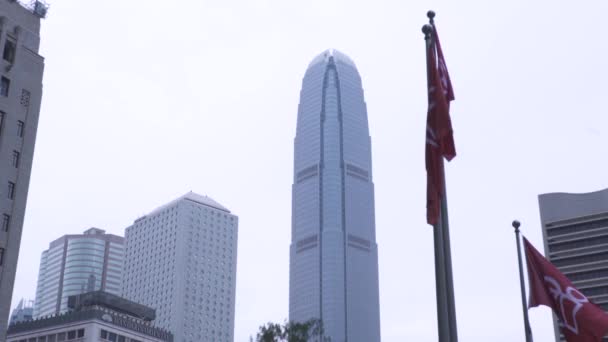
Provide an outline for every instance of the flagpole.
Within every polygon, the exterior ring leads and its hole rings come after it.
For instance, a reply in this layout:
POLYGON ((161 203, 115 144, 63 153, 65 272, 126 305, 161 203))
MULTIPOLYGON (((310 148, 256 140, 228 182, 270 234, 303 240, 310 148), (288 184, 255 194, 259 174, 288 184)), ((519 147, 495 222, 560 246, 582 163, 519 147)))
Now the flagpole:
POLYGON ((516 243, 517 247, 520 283, 522 303, 524 322, 525 334, 526 338, 526 342, 533 342, 532 334, 529 321, 528 313, 528 309, 526 303, 526 293, 524 283, 524 278, 522 261, 519 232, 520 222, 515 220, 511 223, 515 230, 516 243))
MULTIPOLYGON (((444 258, 444 267, 446 287, 446 302, 448 314, 448 319, 450 342, 458 342, 457 323, 455 305, 455 300, 453 280, 449 226, 447 198, 447 189, 444 165, 444 159, 440 157, 440 162, 441 176, 443 180, 443 194, 441 198, 440 216, 442 239, 442 246, 444 258)), ((426 13, 431 26, 434 26, 435 11, 430 10, 426 13)), ((434 38, 432 39, 430 44, 435 44, 434 38)))
MULTIPOLYGON (((445 262, 443 238, 441 227, 441 220, 433 226, 434 238, 435 275, 436 281, 437 322, 438 332, 438 342, 451 342, 450 335, 450 330, 448 306, 445 271, 445 262)), ((431 86, 430 75, 430 65, 428 64, 430 49, 432 42, 432 26, 426 23, 422 28, 425 37, 427 60, 427 86, 431 86)), ((430 93, 429 95, 429 103, 430 101, 430 93)))

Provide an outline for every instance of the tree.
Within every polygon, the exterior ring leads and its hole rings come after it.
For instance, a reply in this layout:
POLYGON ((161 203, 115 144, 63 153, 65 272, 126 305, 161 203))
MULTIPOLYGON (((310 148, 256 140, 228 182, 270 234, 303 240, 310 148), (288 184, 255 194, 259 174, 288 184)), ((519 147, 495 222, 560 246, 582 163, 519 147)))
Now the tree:
POLYGON ((311 341, 326 342, 330 342, 330 338, 325 336, 322 323, 319 319, 311 319, 305 322, 287 322, 282 325, 280 324, 270 322, 265 325, 261 326, 259 331, 256 336, 256 342, 307 342, 311 341))

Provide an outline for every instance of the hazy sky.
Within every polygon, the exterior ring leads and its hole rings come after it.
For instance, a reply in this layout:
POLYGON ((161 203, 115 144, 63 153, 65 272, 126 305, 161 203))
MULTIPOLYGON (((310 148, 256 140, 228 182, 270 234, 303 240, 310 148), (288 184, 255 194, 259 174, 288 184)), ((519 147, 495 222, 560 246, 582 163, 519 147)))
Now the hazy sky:
MULTIPOLYGON (((607 70, 608 1, 423 1, 289 0, 108 1, 52 0, 47 19, 42 22, 41 54, 45 57, 44 94, 13 304, 21 297, 34 298, 40 255, 53 239, 94 226, 120 235, 136 218, 190 190, 211 196, 240 217, 238 255, 235 342, 246 341, 264 321, 283 321, 288 316, 288 278, 294 138, 301 80, 310 59, 328 47, 340 49, 355 61, 363 80, 372 139, 380 281, 381 330, 383 342, 437 341, 432 229, 425 222, 425 178, 424 155, 426 107, 425 51, 422 30, 428 8, 437 11, 436 20, 456 96, 451 108, 458 156, 447 166, 449 210, 459 335, 461 341, 523 341, 523 327, 512 219, 518 218, 531 242, 543 250, 536 194, 548 192, 586 192, 608 187, 608 168, 604 151, 608 143, 607 70)), ((536 341, 550 341, 553 333, 550 309, 538 308, 529 312, 536 341)))

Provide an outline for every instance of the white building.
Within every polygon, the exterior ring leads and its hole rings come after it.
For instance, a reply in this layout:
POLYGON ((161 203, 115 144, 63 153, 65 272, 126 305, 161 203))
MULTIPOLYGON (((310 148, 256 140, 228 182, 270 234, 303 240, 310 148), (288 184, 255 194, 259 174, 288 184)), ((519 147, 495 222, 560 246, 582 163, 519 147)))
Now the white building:
POLYGON ((66 341, 83 342, 173 342, 173 335, 168 331, 153 326, 155 311, 151 308, 132 302, 120 297, 101 291, 95 291, 68 297, 68 304, 70 311, 30 321, 19 322, 8 327, 7 342, 62 342, 66 341))
POLYGON ((96 228, 90 228, 82 234, 66 235, 50 243, 49 248, 42 253, 38 278, 38 283, 34 308, 34 317, 38 318, 67 311, 67 301, 69 296, 92 291, 100 290, 117 295, 121 295, 122 279, 122 272, 124 260, 124 238, 116 235, 106 234, 104 230, 96 228))
POLYGON ((156 326, 162 327, 173 332, 176 342, 201 342, 205 341, 222 342, 233 342, 234 326, 238 218, 227 209, 210 198, 190 192, 136 220, 125 232, 126 246, 125 270, 123 284, 123 296, 133 301, 155 308, 157 313, 156 326))
POLYGON ((44 60, 39 54, 41 17, 45 16, 46 8, 40 1, 26 1, 32 5, 24 6, 19 1, 0 0, 0 184, 0 341, 4 341, 11 303, 24 219, 41 103, 44 60))
POLYGON ((380 328, 378 276, 378 255, 375 232, 374 189, 372 178, 371 139, 369 133, 366 105, 360 76, 354 63, 349 57, 335 50, 328 50, 316 57, 310 64, 305 74, 300 95, 294 151, 294 168, 292 216, 292 240, 290 248, 290 281, 289 314, 290 320, 299 322, 319 318, 332 342, 380 342, 380 328))

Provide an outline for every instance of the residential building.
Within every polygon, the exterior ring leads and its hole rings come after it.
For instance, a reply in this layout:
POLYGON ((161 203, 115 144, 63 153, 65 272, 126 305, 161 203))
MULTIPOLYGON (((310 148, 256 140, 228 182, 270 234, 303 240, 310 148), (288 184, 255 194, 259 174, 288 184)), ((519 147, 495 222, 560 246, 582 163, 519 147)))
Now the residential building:
POLYGON ((298 109, 297 128, 294 146, 294 175, 292 191, 292 239, 290 249, 290 271, 289 316, 291 321, 322 320, 327 337, 336 342, 380 342, 380 332, 378 268, 378 254, 375 231, 374 186, 372 179, 371 140, 369 133, 366 105, 360 76, 354 63, 347 55, 335 50, 327 50, 312 60, 304 76, 298 109))
POLYGON ((190 192, 136 220, 125 232, 126 252, 123 292, 124 297, 156 309, 157 315, 156 325, 174 332, 175 342, 234 342, 234 323, 238 219, 226 208, 209 197, 190 192))
POLYGON ((68 303, 69 311, 31 321, 17 323, 9 326, 7 337, 9 342, 61 342, 65 341, 84 342, 173 342, 173 335, 168 331, 154 326, 155 310, 112 294, 101 291, 95 291, 68 297, 68 303))
POLYGON ((17 307, 12 311, 9 326, 18 322, 28 321, 33 319, 33 307, 34 301, 22 299, 19 303, 17 307))
POLYGON ((0 50, 2 54, 0 60, 0 341, 4 340, 10 309, 23 226, 41 102, 44 59, 38 54, 40 41, 40 19, 45 15, 46 7, 39 1, 34 1, 31 7, 22 6, 18 1, 0 0, 0 50))
POLYGON ((38 278, 38 283, 34 308, 34 317, 38 318, 68 311, 68 296, 99 290, 117 295, 121 294, 124 257, 124 238, 113 234, 106 234, 104 230, 97 228, 86 229, 83 234, 66 235, 50 243, 49 248, 42 253, 38 278))
MULTIPOLYGON (((588 193, 549 193, 539 195, 539 204, 541 221, 544 240, 545 256, 567 277, 572 281, 575 287, 604 310, 608 312, 608 188, 600 191, 588 193)), ((556 341, 565 341, 559 330, 559 325, 554 318, 556 341)), ((603 339, 608 342, 608 337, 603 339)))

